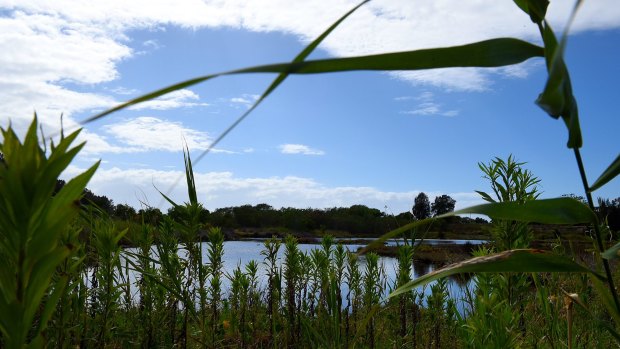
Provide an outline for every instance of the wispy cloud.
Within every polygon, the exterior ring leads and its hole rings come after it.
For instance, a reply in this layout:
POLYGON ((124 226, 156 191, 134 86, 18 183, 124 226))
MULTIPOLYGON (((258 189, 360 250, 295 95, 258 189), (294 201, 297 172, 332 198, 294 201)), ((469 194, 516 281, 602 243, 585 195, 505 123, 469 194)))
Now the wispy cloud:
POLYGON ((210 104, 199 102, 200 98, 199 95, 192 91, 187 89, 183 89, 174 91, 155 99, 131 107, 132 110, 142 110, 146 109, 159 110, 165 110, 179 108, 197 107, 201 106, 204 107, 210 104))
POLYGON ((157 40, 151 39, 152 40, 147 40, 142 43, 142 47, 143 46, 149 49, 154 50, 159 49, 163 47, 157 40))
POLYGON ((128 88, 121 86, 117 86, 119 87, 112 88, 108 90, 118 95, 122 95, 124 96, 129 95, 133 95, 139 93, 139 90, 135 89, 128 88))
POLYGON ((279 146, 280 152, 284 154, 292 154, 313 155, 325 155, 324 151, 312 148, 306 145, 298 144, 284 144, 279 146))
POLYGON ((411 100, 417 102, 412 108, 402 111, 401 110, 401 114, 418 115, 425 116, 442 116, 453 117, 458 115, 460 111, 452 109, 450 110, 445 110, 441 104, 435 101, 435 96, 432 92, 426 91, 414 97, 398 97, 394 99, 399 102, 411 100))
POLYGON ((184 142, 186 142, 189 148, 193 150, 203 150, 207 148, 213 140, 207 133, 199 131, 186 127, 181 122, 174 122, 153 117, 139 117, 132 119, 117 123, 108 125, 103 128, 106 134, 110 135, 116 141, 122 144, 122 152, 166 151, 175 152, 182 151, 184 142))
POLYGON ((229 101, 230 102, 232 106, 238 106, 240 105, 248 108, 261 96, 254 94, 242 94, 241 96, 237 97, 230 98, 229 101))

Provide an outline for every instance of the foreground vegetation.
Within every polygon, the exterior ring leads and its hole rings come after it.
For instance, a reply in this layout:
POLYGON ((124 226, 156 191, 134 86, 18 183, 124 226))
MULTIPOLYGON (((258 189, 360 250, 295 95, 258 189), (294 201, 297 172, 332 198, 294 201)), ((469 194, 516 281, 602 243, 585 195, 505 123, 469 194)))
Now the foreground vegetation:
MULTIPOLYGON (((290 347, 358 347, 381 348, 404 347, 563 347, 569 337, 575 346, 610 345, 612 338, 609 333, 588 319, 592 314, 605 318, 607 313, 595 292, 596 286, 580 275, 523 274, 479 275, 471 282, 456 280, 466 289, 457 299, 450 296, 447 278, 422 288, 413 288, 389 299, 384 296, 411 282, 414 256, 423 252, 423 246, 413 246, 411 238, 420 237, 424 230, 409 230, 397 252, 396 279, 389 279, 377 255, 371 252, 363 256, 349 252, 329 235, 324 236, 318 249, 302 253, 294 236, 267 240, 261 253, 264 259, 239 266, 227 274, 223 267, 224 236, 219 228, 210 227, 205 238, 206 252, 196 237, 205 226, 200 222, 202 206, 197 200, 190 160, 186 158, 189 203, 181 205, 171 202, 179 214, 176 220, 166 215, 158 226, 142 222, 140 231, 132 237, 135 249, 124 251, 119 243, 129 230, 118 228, 118 221, 91 206, 76 205, 88 178, 96 166, 68 183, 55 195, 50 185, 80 148, 68 148, 76 133, 62 139, 47 156, 39 144, 34 121, 22 145, 11 129, 4 131, 2 149, 5 159, 0 168, 0 187, 3 193, 2 254, 9 264, 2 272, 1 344, 8 348, 20 348, 26 343, 36 347, 234 347, 245 348, 290 347), (591 302, 588 311, 574 309, 573 302, 562 290, 575 292, 591 302), (33 178, 24 173, 41 173, 33 178)), ((476 254, 485 255, 505 248, 505 244, 528 245, 529 225, 496 221, 492 224, 493 245, 476 250, 476 254)), ((573 254, 558 241, 553 253, 558 256, 579 257, 585 263, 594 263, 592 253, 573 254)), ((525 185, 530 199, 536 195, 536 189, 518 179, 528 177, 530 173, 511 160, 520 173, 510 187, 525 185)))
MULTIPOLYGON (((144 223, 134 242, 140 249, 124 257, 118 241, 128 232, 97 211, 80 211, 79 200, 97 165, 70 181, 54 195, 56 180, 82 147, 69 148, 78 132, 62 137, 57 144, 38 141, 36 119, 22 143, 11 128, 2 131, 0 174, 0 256, 6 265, 0 270, 0 345, 7 348, 40 347, 325 347, 454 347, 479 348, 530 347, 609 347, 620 343, 620 304, 615 283, 618 278, 617 261, 620 244, 609 247, 604 243, 611 234, 604 218, 596 214, 591 193, 620 174, 620 156, 590 186, 579 150, 582 142, 577 106, 563 58, 566 31, 559 41, 545 19, 547 1, 516 0, 518 7, 526 13, 540 30, 544 48, 515 39, 497 39, 456 47, 363 57, 306 62, 305 58, 351 11, 307 47, 292 63, 258 67, 232 72, 276 72, 280 74, 268 91, 233 125, 232 129, 291 73, 314 73, 362 69, 420 69, 465 66, 496 67, 518 63, 534 56, 544 57, 550 77, 537 102, 553 118, 562 118, 568 130, 568 146, 575 155, 587 205, 572 198, 538 200, 537 178, 511 157, 479 164, 493 191, 479 193, 489 203, 414 222, 385 234, 381 239, 404 235, 403 245, 398 251, 397 279, 388 282, 375 254, 369 253, 361 265, 359 255, 347 253, 329 237, 324 237, 321 248, 308 254, 300 253, 294 238, 266 241, 262 261, 240 266, 229 275, 223 272, 223 234, 217 227, 208 229, 206 261, 195 237, 201 227, 200 212, 189 156, 185 157, 189 202, 181 206, 169 200, 179 214, 179 220, 165 219, 156 227, 144 223), (476 257, 411 280, 411 263, 416 247, 406 244, 435 220, 461 213, 485 214, 491 217, 493 246, 476 251, 476 257), (549 251, 533 249, 530 222, 571 225, 589 224, 593 248, 579 254, 559 243, 549 251), (462 299, 448 298, 445 277, 464 273, 476 273, 474 284, 462 299), (230 280, 230 290, 224 290, 224 279, 230 280), (131 271, 139 272, 138 280, 132 280, 131 271), (284 249, 280 267, 277 251, 284 249)), ((97 119, 117 110, 220 75, 213 75, 187 81, 146 95, 91 118, 97 119)))

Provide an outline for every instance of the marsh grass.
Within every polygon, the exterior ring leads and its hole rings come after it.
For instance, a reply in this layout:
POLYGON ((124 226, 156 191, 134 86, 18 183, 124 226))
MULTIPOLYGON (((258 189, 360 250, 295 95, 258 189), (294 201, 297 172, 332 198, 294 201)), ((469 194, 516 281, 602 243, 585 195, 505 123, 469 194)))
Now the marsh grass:
MULTIPOLYGON (((498 198, 480 192, 489 203, 453 212, 489 215, 495 222, 496 250, 480 252, 479 257, 409 280, 411 249, 401 248, 396 288, 387 300, 381 297, 388 286, 376 255, 368 253, 361 269, 358 255, 345 252, 326 235, 320 248, 308 254, 300 253, 293 238, 286 238, 284 268, 279 268, 278 252, 282 243, 277 239, 266 241, 263 252, 267 285, 261 288, 259 262, 253 261, 229 275, 233 288, 227 296, 222 293, 222 236, 216 228, 208 232, 209 261, 202 261, 198 202, 190 157, 185 153, 186 179, 189 201, 181 206, 162 196, 183 213, 180 222, 165 218, 156 223, 146 216, 139 229, 122 229, 107 217, 89 212, 80 216, 79 199, 97 164, 72 180, 53 196, 56 180, 83 146, 70 147, 79 130, 49 145, 38 138, 36 116, 22 143, 11 128, 2 131, 0 171, 0 255, 6 266, 0 270, 0 345, 7 348, 40 347, 239 347, 243 348, 290 347, 551 347, 608 347, 619 342, 620 304, 615 285, 618 271, 611 268, 620 250, 620 243, 606 250, 602 240, 607 232, 595 211, 591 193, 620 174, 620 155, 590 186, 579 150, 582 143, 577 104, 563 57, 568 32, 579 3, 559 40, 545 19, 547 0, 514 0, 539 29, 544 47, 512 38, 500 38, 460 46, 358 57, 305 61, 308 55, 343 21, 364 3, 352 9, 309 45, 291 63, 275 64, 204 76, 166 87, 89 118, 86 122, 99 119, 115 111, 223 75, 247 73, 278 73, 277 78, 253 105, 195 160, 199 160, 253 111, 289 74, 309 74, 356 70, 413 70, 450 67, 499 67, 518 63, 534 57, 544 57, 549 78, 536 103, 553 118, 562 119, 568 130, 568 147, 574 154, 588 205, 569 198, 539 200, 527 189, 537 182, 514 161, 497 161, 481 166, 498 198), (580 254, 529 249, 528 222, 556 224, 589 224, 593 232, 593 251, 583 259, 580 254), (476 273, 476 285, 464 299, 448 300, 444 277, 461 273, 476 273), (135 253, 122 252, 118 242, 126 235, 139 247, 135 253), (432 282, 428 296, 418 289, 432 282), (136 283, 138 294, 132 294, 129 283, 136 283), (139 272, 138 281, 130 278, 132 272, 139 272), (465 313, 455 310, 464 304, 465 313), (124 264, 119 256, 128 254, 124 264)), ((379 241, 421 228, 445 216, 414 222, 386 234, 379 241)))

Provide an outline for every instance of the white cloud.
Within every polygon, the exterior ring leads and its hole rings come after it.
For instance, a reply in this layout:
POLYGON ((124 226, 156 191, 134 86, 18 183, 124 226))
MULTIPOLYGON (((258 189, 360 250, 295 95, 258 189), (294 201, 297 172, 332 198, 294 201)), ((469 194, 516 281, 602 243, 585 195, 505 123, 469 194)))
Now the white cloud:
POLYGON ((137 118, 104 126, 104 131, 124 146, 120 149, 124 152, 153 151, 182 151, 183 147, 183 141, 187 142, 189 149, 194 150, 206 150, 212 141, 208 134, 184 126, 179 122, 173 122, 152 117, 139 117, 137 118))
POLYGON ((139 93, 140 91, 136 89, 132 89, 121 86, 119 86, 108 90, 118 95, 133 95, 139 93))
POLYGON ((257 101, 260 96, 256 94, 242 94, 241 96, 237 97, 230 98, 229 102, 232 103, 232 106, 241 105, 247 108, 248 108, 257 101))
POLYGON ((133 110, 142 110, 146 109, 159 110, 165 110, 177 108, 188 107, 206 106, 210 105, 206 103, 194 102, 200 99, 199 95, 192 91, 187 89, 180 89, 182 90, 177 90, 152 100, 138 104, 129 108, 133 110))
MULTIPOLYGON (((154 117, 143 116, 106 125, 101 128, 105 135, 96 134, 84 129, 80 135, 80 141, 88 140, 81 154, 88 158, 95 154, 112 153, 116 154, 127 153, 136 153, 153 151, 182 152, 185 142, 191 151, 204 151, 209 147, 213 140, 208 133, 186 127, 180 122, 175 122, 154 117)), ((240 152, 218 148, 212 148, 209 152, 223 154, 233 154, 250 153, 254 151, 251 147, 240 152)))
MULTIPOLYGON (((199 200, 210 209, 247 204, 267 203, 275 207, 324 208, 339 206, 347 207, 357 204, 362 204, 383 210, 386 205, 395 214, 410 210, 414 199, 421 191, 415 190, 401 192, 385 191, 372 187, 332 187, 324 185, 312 179, 292 176, 259 178, 255 177, 238 177, 230 172, 194 172, 199 200)), ((137 197, 146 196, 151 205, 165 204, 153 186, 165 193, 169 192, 172 199, 178 202, 187 201, 183 171, 146 169, 144 168, 122 169, 115 167, 108 169, 99 169, 88 186, 93 192, 105 193, 116 202, 125 202, 138 206, 137 197)), ((450 193, 425 191, 431 200, 437 195, 448 194, 457 201, 457 209, 481 203, 478 193, 450 193)), ((71 177, 84 170, 72 165, 63 175, 71 177)))
POLYGON ((416 109, 404 112, 408 114, 419 115, 434 115, 439 114, 440 108, 439 110, 439 105, 436 103, 430 102, 426 102, 418 105, 416 109))
POLYGON ((70 127, 76 124, 70 116, 76 112, 108 107, 116 103, 113 98, 95 93, 81 92, 64 87, 64 83, 92 84, 109 81, 117 78, 116 64, 131 55, 131 50, 123 44, 121 38, 101 28, 80 22, 74 22, 55 14, 33 14, 17 11, 8 16, 0 16, 0 46, 4 48, 0 54, 0 123, 5 124, 11 118, 15 127, 22 132, 31 121, 32 113, 36 110, 47 134, 51 134, 59 130, 59 117, 62 112, 65 116, 65 125, 70 127))
MULTIPOLYGON (((57 128, 59 114, 64 112, 66 124, 75 124, 72 114, 108 107, 116 103, 115 99, 102 93, 84 92, 89 88, 119 78, 118 63, 136 56, 139 48, 154 49, 158 42, 151 40, 135 43, 136 49, 131 48, 131 32, 140 29, 159 29, 172 26, 194 29, 228 27, 264 32, 275 31, 294 35, 304 42, 312 40, 340 16, 356 4, 354 0, 310 0, 297 3, 293 6, 283 0, 248 1, 152 0, 96 0, 81 2, 70 0, 43 1, 33 0, 0 0, 0 46, 7 49, 0 51, 0 123, 6 125, 10 118, 16 127, 28 124, 33 111, 37 110, 46 130, 57 128), (78 91, 67 82, 85 87, 78 91)), ((320 47, 333 56, 348 56, 461 44, 495 37, 512 36, 538 41, 537 29, 511 1, 489 1, 485 2, 445 0, 425 1, 378 0, 367 4, 346 20, 320 47)), ((497 77, 524 77, 530 69, 530 63, 513 67, 496 69, 455 68, 410 72, 393 72, 389 75, 419 85, 430 85, 449 90, 488 91, 497 77)), ((584 1, 573 27, 573 32, 620 28, 620 9, 615 0, 584 1)), ((180 91, 137 108, 165 109, 205 105, 189 91, 180 91)), ((555 1, 550 4, 548 18, 557 30, 561 30, 573 6, 573 1, 555 1)), ((253 102, 251 98, 242 96, 230 102, 242 105, 253 102)))
POLYGON ((279 146, 280 151, 284 154, 292 154, 315 155, 324 155, 325 153, 324 151, 312 148, 306 145, 298 144, 284 144, 279 146))
POLYGON ((154 50, 162 48, 162 46, 157 40, 151 39, 152 40, 147 40, 142 43, 143 46, 152 50, 154 50))
POLYGON ((435 115, 453 117, 459 114, 459 110, 444 110, 442 104, 435 102, 435 96, 432 92, 426 91, 418 95, 418 96, 406 98, 402 97, 397 98, 394 100, 402 102, 403 101, 414 100, 418 103, 411 109, 406 110, 401 112, 401 114, 420 115, 424 116, 435 115))

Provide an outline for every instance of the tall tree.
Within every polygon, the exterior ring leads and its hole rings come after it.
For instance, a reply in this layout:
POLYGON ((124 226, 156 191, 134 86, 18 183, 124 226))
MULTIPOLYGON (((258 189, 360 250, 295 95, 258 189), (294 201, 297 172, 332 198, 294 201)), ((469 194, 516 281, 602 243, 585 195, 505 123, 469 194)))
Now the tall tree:
POLYGON ((412 212, 416 219, 419 220, 425 219, 430 217, 431 210, 430 203, 428 196, 422 191, 414 200, 414 205, 412 209, 412 212))
POLYGON ((456 201, 448 195, 440 195, 442 196, 437 196, 431 206, 431 210, 434 216, 436 216, 454 211, 456 201))

